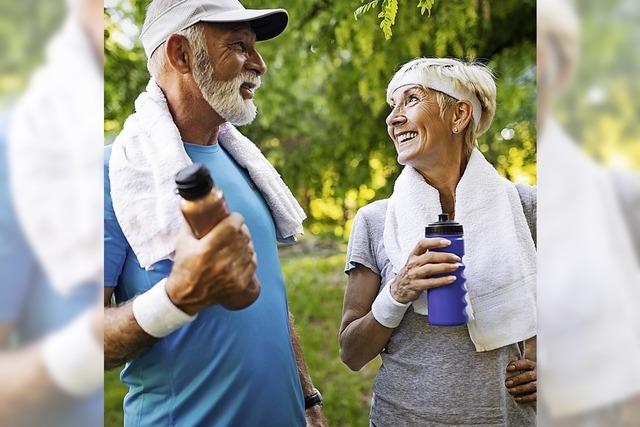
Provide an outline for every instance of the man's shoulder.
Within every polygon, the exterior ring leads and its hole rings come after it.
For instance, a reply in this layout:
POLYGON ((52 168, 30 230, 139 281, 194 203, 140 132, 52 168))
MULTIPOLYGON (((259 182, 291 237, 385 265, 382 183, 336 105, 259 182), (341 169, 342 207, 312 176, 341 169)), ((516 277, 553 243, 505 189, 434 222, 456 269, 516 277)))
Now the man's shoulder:
POLYGON ((113 144, 109 144, 109 145, 104 146, 103 153, 103 157, 105 170, 108 170, 109 165, 109 161, 112 151, 113 144))
POLYGON ((10 119, 9 114, 0 112, 0 195, 8 196, 9 179, 8 174, 8 146, 10 119))
POLYGON ((103 175, 104 185, 104 197, 105 209, 112 209, 112 205, 110 189, 109 166, 109 161, 112 150, 112 145, 108 145, 104 147, 103 154, 104 171, 103 175))
POLYGON ((4 158, 7 147, 9 135, 9 126, 10 118, 8 113, 0 111, 0 156, 2 156, 4 162, 4 158))
POLYGON ((112 144, 104 146, 103 153, 104 180, 105 184, 105 191, 109 191, 110 187, 109 174, 109 164, 110 158, 112 151, 112 144))

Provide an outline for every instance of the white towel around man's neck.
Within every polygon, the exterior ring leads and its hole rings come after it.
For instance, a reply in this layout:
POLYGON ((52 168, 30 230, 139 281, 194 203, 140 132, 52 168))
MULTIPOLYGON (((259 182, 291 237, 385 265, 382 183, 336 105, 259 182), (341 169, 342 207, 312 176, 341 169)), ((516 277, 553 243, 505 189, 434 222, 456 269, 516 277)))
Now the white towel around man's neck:
POLYGON ((88 35, 76 17, 68 17, 60 31, 53 37, 46 50, 46 62, 33 74, 28 88, 18 102, 10 117, 7 153, 10 188, 18 219, 30 246, 54 290, 63 296, 70 296, 78 286, 101 281, 103 275, 102 248, 102 195, 96 190, 101 184, 102 176, 101 169, 103 145, 103 75, 88 35))
MULTIPOLYGON (((530 338, 536 334, 536 253, 517 190, 513 184, 500 176, 476 148, 456 189, 455 220, 464 226, 465 254, 464 258, 467 293, 473 308, 473 320, 468 323, 469 333, 477 351, 487 351, 530 338)), ((393 266, 393 271, 397 274, 405 264, 409 255, 419 240, 424 237, 425 226, 429 223, 436 221, 442 210, 438 191, 426 182, 420 173, 410 166, 406 166, 396 181, 393 193, 388 202, 383 239, 386 251, 393 266)), ((419 314, 427 315, 426 292, 413 305, 414 311, 419 314)))
MULTIPOLYGON (((123 129, 114 142, 109 163, 109 177, 114 211, 124 234, 142 266, 148 268, 159 260, 170 258, 175 249, 175 239, 182 222, 179 199, 175 192, 175 176, 179 170, 192 163, 185 150, 181 136, 170 113, 165 96, 155 81, 151 78, 145 92, 141 93, 135 102, 136 112, 127 119, 123 129)), ((254 144, 230 124, 226 123, 220 126, 218 141, 240 166, 246 169, 267 203, 275 222, 278 238, 282 240, 291 239, 303 232, 302 223, 306 215, 278 173, 254 144)))

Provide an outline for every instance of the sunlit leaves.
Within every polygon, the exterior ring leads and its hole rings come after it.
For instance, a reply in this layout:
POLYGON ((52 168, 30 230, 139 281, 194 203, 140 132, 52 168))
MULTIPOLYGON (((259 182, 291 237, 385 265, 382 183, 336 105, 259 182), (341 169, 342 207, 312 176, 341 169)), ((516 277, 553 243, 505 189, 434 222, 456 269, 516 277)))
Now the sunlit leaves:
POLYGON ((392 35, 392 26, 394 25, 398 10, 398 0, 384 0, 382 7, 382 11, 377 16, 382 19, 380 26, 384 34, 386 40, 390 39, 392 35))
MULTIPOLYGON (((305 225, 312 233, 345 239, 348 235, 352 220, 358 208, 374 200, 389 197, 399 169, 395 150, 387 134, 385 120, 389 112, 385 99, 386 87, 397 67, 418 56, 454 56, 467 60, 481 59, 495 71, 498 88, 498 106, 493 125, 478 141, 484 153, 503 175, 514 180, 535 182, 535 19, 535 0, 506 0, 488 5, 487 1, 434 2, 430 16, 420 14, 415 1, 399 2, 392 36, 388 41, 379 27, 382 1, 353 21, 354 2, 332 2, 324 0, 292 0, 280 3, 290 14, 289 28, 274 40, 257 43, 258 48, 269 68, 255 99, 259 111, 257 120, 241 130, 257 143, 281 174, 309 216, 305 225), (500 132, 506 128, 514 129, 513 139, 500 139, 500 132), (517 166, 508 166, 512 159, 517 166)), ((142 51, 137 43, 130 51, 118 46, 107 53, 105 68, 105 126, 116 131, 133 109, 133 100, 144 87, 147 77, 142 51)), ((130 19, 137 23, 141 22, 146 1, 134 0, 130 19)), ((273 0, 242 0, 246 8, 269 8, 274 6, 273 0)))
MULTIPOLYGON (((377 0, 373 0, 368 2, 362 6, 358 7, 354 12, 354 18, 357 20, 360 16, 365 14, 370 10, 376 7, 379 1, 377 0)), ((366 0, 362 0, 363 2, 366 0)))
POLYGON ((419 0, 418 2, 418 6, 417 6, 420 10, 421 14, 424 15, 425 11, 428 11, 429 16, 431 13, 431 9, 433 6, 435 2, 435 0, 419 0))
MULTIPOLYGON (((381 5, 381 10, 376 17, 381 18, 379 26, 387 40, 392 37, 392 28, 395 24, 396 17, 398 12, 398 0, 384 0, 381 5)), ((356 20, 360 17, 378 6, 379 0, 372 0, 357 8, 354 12, 354 17, 356 20)), ((425 11, 428 11, 428 15, 431 16, 431 10, 436 0, 419 0, 417 6, 420 10, 421 15, 424 15, 425 11)), ((366 0, 362 0, 363 4, 366 0)))

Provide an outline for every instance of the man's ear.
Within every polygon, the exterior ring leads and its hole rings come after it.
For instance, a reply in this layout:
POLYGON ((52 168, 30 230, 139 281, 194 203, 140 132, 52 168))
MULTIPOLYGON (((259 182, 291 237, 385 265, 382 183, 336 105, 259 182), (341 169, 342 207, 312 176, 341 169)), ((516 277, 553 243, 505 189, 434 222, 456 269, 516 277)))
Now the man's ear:
POLYGON ((472 116, 472 105, 469 101, 465 100, 461 100, 456 102, 453 112, 452 117, 452 128, 456 128, 461 131, 466 128, 469 124, 471 120, 472 116))
POLYGON ((165 53, 169 66, 181 74, 186 74, 191 72, 191 62, 192 54, 191 47, 187 39, 181 35, 171 34, 166 41, 165 53))

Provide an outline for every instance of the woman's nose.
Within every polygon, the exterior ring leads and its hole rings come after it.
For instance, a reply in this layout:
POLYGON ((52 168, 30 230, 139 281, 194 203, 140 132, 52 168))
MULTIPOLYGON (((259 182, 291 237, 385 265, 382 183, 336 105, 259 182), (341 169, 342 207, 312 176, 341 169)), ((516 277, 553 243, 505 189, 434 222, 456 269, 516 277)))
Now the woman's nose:
POLYGON ((386 123, 388 127, 393 127, 398 126, 406 122, 406 117, 402 114, 400 114, 397 110, 393 110, 387 117, 386 119, 386 123))

